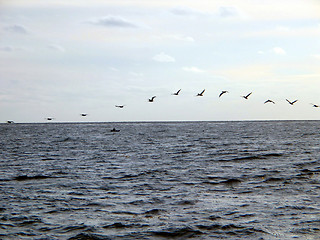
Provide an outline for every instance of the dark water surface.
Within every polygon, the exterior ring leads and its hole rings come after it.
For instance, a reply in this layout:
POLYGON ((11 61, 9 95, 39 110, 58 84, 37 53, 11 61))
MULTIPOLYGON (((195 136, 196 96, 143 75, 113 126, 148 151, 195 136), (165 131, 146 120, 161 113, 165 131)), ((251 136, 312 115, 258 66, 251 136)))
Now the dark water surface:
POLYGON ((0 239, 271 239, 319 239, 320 233, 320 121, 270 121, 266 122, 221 122, 155 123, 21 124, 0 124, 0 239), (114 127, 122 131, 114 133, 109 131, 114 127))

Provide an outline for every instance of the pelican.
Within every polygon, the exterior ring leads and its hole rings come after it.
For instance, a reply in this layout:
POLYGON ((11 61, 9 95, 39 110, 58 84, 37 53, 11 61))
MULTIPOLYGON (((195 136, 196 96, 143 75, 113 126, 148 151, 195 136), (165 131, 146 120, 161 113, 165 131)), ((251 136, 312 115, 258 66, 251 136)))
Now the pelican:
POLYGON ((219 96, 220 97, 224 94, 229 92, 227 91, 222 91, 219 96))
POLYGON ((240 96, 243 97, 244 99, 248 99, 248 97, 253 93, 251 92, 245 96, 240 96))
POLYGON ((85 113, 82 113, 80 115, 83 117, 85 117, 89 114, 85 113))
POLYGON ((298 101, 299 100, 296 100, 292 102, 287 99, 285 100, 291 105, 292 105, 298 101))
POLYGON ((196 96, 203 96, 203 95, 205 91, 205 88, 202 92, 197 94, 196 96))
POLYGON ((315 108, 320 107, 319 105, 311 103, 312 106, 313 104, 313 107, 317 107, 315 108))
POLYGON ((274 104, 276 103, 272 100, 269 99, 265 101, 264 104, 269 103, 273 103, 274 104))
POLYGON ((148 99, 149 102, 153 102, 156 97, 157 96, 154 96, 150 99, 148 99))
POLYGON ((173 95, 179 95, 179 94, 181 90, 180 88, 178 91, 172 94, 173 95))
POLYGON ((125 105, 115 105, 115 107, 120 108, 124 108, 125 105))

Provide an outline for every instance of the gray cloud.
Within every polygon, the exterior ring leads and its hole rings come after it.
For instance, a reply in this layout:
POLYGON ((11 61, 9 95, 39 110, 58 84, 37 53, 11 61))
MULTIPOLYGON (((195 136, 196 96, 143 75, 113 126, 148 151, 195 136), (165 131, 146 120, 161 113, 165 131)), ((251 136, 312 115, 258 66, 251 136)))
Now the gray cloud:
POLYGON ((88 21, 88 23, 95 25, 98 25, 108 27, 128 28, 136 28, 139 26, 123 18, 115 16, 104 16, 106 17, 102 17, 94 19, 88 21))
POLYGON ((232 17, 239 16, 239 12, 238 12, 237 8, 229 6, 223 6, 219 7, 218 13, 220 17, 232 17))
POLYGON ((28 34, 28 33, 27 29, 23 26, 21 25, 16 24, 8 26, 7 26, 3 29, 9 32, 12 32, 22 34, 28 34))
POLYGON ((0 47, 0 51, 9 52, 15 51, 14 50, 14 48, 10 46, 3 46, 5 47, 0 47))
POLYGON ((5 46, 4 46, 1 46, 0 49, 0 51, 7 52, 22 51, 27 51, 27 49, 22 47, 5 46))
POLYGON ((48 49, 49 47, 49 49, 61 52, 65 52, 65 50, 62 46, 55 44, 51 44, 47 46, 48 49))
POLYGON ((170 12, 175 15, 185 16, 194 15, 200 15, 205 13, 202 12, 188 7, 182 6, 178 7, 176 7, 171 9, 170 12))

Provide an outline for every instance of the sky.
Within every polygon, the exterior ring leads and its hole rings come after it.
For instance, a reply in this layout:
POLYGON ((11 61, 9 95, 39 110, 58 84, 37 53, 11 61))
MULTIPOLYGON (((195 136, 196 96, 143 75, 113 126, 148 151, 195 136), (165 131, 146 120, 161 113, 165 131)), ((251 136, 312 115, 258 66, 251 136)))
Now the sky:
POLYGON ((320 2, 315 0, 134 0, 0 0, 0 124, 10 120, 23 123, 36 122, 47 122, 46 117, 53 117, 53 122, 167 121, 281 120, 320 119, 320 109, 311 104, 320 104, 320 2), (195 96, 206 88, 203 98, 195 96), (268 99, 272 100, 277 104, 263 104, 268 99), (285 100, 298 100, 293 106, 285 100), (252 92, 248 100, 240 97, 252 92), (147 102, 152 96, 156 96, 154 102, 147 102), (219 98, 221 91, 229 92, 219 98), (179 96, 172 94, 181 89, 179 96), (126 105, 119 109, 114 105, 126 105), (88 113, 83 118, 80 113, 88 113))

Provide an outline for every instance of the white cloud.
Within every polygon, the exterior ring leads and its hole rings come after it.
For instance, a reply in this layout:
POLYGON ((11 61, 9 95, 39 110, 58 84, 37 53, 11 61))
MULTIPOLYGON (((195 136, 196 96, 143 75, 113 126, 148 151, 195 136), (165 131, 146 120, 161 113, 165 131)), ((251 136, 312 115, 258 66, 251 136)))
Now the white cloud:
POLYGON ((206 71, 201 69, 200 69, 196 67, 192 66, 193 67, 183 67, 182 69, 185 71, 197 73, 203 73, 206 71))
POLYGON ((193 42, 195 41, 194 38, 190 37, 191 36, 176 35, 172 35, 172 38, 179 41, 193 42))
POLYGON ((320 54, 314 54, 310 56, 314 57, 313 58, 320 60, 320 54))
POLYGON ((153 59, 154 61, 161 62, 175 62, 175 58, 173 58, 173 57, 166 54, 162 52, 161 53, 154 56, 153 59))
POLYGON ((125 19, 121 17, 115 16, 106 16, 94 19, 93 19, 86 22, 94 25, 98 25, 108 27, 128 28, 137 28, 138 26, 138 25, 125 19))
POLYGON ((47 46, 49 49, 61 52, 65 52, 65 50, 62 46, 55 44, 51 44, 47 46))
POLYGON ((188 42, 195 42, 195 39, 192 37, 184 35, 174 34, 176 35, 172 34, 174 35, 167 35, 153 36, 154 39, 159 40, 172 40, 188 42))
POLYGON ((119 69, 114 67, 109 67, 110 70, 115 72, 119 72, 119 69))
POLYGON ((9 32, 17 33, 22 34, 26 34, 28 33, 27 29, 23 26, 21 25, 16 24, 8 26, 7 26, 3 29, 9 32))
POLYGON ((143 73, 133 72, 129 72, 130 75, 136 77, 142 77, 145 75, 143 73))
POLYGON ((274 47, 273 50, 274 53, 278 55, 286 55, 286 51, 280 47, 274 47))

